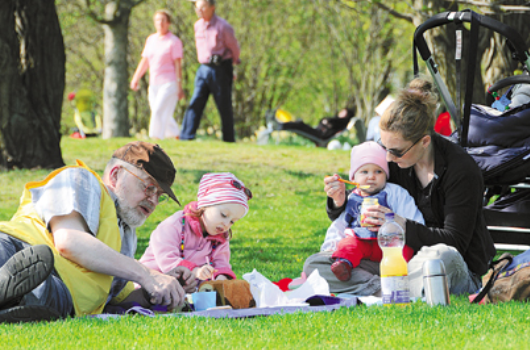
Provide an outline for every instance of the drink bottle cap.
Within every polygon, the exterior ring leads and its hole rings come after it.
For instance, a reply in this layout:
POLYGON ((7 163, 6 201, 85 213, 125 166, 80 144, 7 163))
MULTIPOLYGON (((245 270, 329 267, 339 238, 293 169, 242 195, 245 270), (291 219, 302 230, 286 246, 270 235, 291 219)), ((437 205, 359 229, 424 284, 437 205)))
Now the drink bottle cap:
POLYGON ((395 214, 393 213, 386 213, 385 216, 385 220, 387 221, 394 220, 395 216, 395 214))

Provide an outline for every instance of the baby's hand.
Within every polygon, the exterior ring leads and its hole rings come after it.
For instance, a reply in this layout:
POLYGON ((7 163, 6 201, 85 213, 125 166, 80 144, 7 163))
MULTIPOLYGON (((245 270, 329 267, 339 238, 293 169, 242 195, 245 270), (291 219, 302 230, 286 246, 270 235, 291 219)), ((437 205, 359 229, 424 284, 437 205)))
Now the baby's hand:
POLYGON ((195 270, 196 279, 205 280, 211 279, 215 270, 211 265, 204 265, 199 268, 195 270))

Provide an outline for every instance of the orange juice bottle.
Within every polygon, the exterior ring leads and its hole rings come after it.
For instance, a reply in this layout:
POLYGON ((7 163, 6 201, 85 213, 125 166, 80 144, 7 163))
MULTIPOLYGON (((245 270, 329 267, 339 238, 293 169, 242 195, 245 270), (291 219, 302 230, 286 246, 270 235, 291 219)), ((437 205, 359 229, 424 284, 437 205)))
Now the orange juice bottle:
POLYGON ((378 234, 378 243, 382 250, 383 254, 383 258, 380 264, 381 283, 383 304, 388 305, 396 304, 403 305, 410 303, 410 290, 409 285, 407 264, 403 256, 403 248, 405 244, 405 233, 401 226, 395 222, 393 213, 388 213, 384 215, 386 221, 380 228, 378 234))

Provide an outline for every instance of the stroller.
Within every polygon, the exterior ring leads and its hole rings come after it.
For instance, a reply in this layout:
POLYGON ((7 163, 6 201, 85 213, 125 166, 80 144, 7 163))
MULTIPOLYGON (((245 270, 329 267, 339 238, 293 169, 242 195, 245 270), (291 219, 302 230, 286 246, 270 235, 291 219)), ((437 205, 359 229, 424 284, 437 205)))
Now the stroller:
POLYGON ((413 47, 414 75, 419 73, 417 51, 428 67, 445 106, 458 129, 451 137, 463 147, 475 160, 482 171, 486 188, 484 199, 484 215, 491 235, 498 249, 528 249, 530 244, 530 87, 530 76, 528 70, 530 66, 530 55, 521 36, 512 28, 491 18, 483 16, 469 10, 459 12, 446 12, 435 15, 416 28, 413 47), (488 89, 487 104, 492 103, 493 107, 472 104, 473 76, 475 69, 479 26, 490 29, 504 36, 507 40, 513 56, 522 66, 523 74, 500 80, 488 89), (430 29, 451 23, 455 24, 458 39, 464 21, 471 23, 469 38, 466 73, 466 88, 462 115, 460 104, 460 64, 461 40, 457 40, 456 75, 457 88, 455 105, 447 88, 442 80, 437 66, 424 38, 424 33, 430 29), (505 94, 499 96, 497 91, 509 87, 505 94))

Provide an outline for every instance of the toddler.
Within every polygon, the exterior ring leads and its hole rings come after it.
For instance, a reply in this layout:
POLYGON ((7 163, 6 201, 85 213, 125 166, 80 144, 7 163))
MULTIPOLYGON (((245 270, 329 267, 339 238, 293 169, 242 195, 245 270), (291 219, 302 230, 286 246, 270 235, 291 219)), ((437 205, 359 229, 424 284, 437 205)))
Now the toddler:
MULTIPOLYGON (((377 262, 382 260, 382 253, 377 241, 377 233, 366 227, 361 227, 361 208, 363 201, 367 197, 377 198, 379 205, 389 208, 398 215, 424 224, 423 216, 415 204, 414 200, 405 189, 397 185, 385 182, 389 176, 389 168, 386 159, 386 151, 375 142, 369 141, 352 148, 351 155, 351 167, 349 173, 349 178, 361 186, 370 186, 364 189, 358 187, 351 192, 347 200, 346 208, 339 218, 335 220, 327 231, 326 238, 321 250, 334 250, 332 257, 335 261, 331 266, 331 270, 339 280, 346 281, 350 279, 352 269, 358 266, 361 259, 369 259, 377 262)), ((410 247, 405 246, 403 252, 404 258, 409 261, 414 253, 410 247)))
POLYGON ((139 262, 150 268, 165 273, 178 266, 187 267, 199 280, 216 279, 214 280, 237 279, 229 264, 230 257, 229 240, 232 235, 231 228, 234 223, 245 216, 248 211, 248 200, 252 198, 252 193, 232 173, 210 173, 204 175, 200 181, 197 202, 192 202, 186 205, 183 211, 179 211, 160 223, 151 235, 149 245, 139 262))

